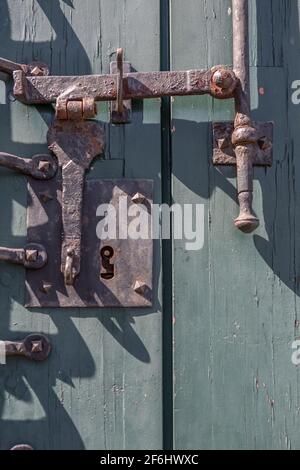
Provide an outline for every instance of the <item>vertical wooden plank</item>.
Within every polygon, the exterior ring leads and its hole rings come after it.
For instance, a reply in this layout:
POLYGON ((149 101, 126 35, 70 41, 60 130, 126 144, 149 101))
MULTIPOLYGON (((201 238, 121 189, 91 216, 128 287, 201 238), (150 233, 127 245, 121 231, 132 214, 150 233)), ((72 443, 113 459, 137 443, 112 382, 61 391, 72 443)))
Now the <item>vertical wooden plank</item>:
MULTIPOLYGON (((271 170, 255 169, 255 210, 262 223, 255 235, 246 236, 236 231, 232 224, 237 212, 235 170, 213 168, 211 164, 211 147, 208 120, 226 120, 232 116, 230 103, 220 103, 174 100, 173 167, 173 184, 174 200, 179 203, 201 203, 205 205, 206 220, 204 250, 188 254, 181 242, 174 242, 175 375, 175 440, 177 448, 234 449, 298 449, 300 445, 297 428, 299 424, 299 372, 291 362, 292 342, 299 334, 298 245, 297 241, 299 232, 297 220, 299 205, 296 188, 299 177, 297 160, 299 107, 291 104, 290 95, 291 81, 299 79, 299 1, 251 1, 252 109, 256 120, 275 120, 274 165, 271 170)), ((173 68, 208 66, 220 63, 231 63, 231 13, 229 1, 189 2, 183 6, 181 1, 172 0, 172 44, 173 68), (197 55, 194 50, 203 52, 197 55)))
MULTIPOLYGON (((22 307, 24 275, 22 269, 0 264, 0 338, 17 339, 32 331, 44 332, 52 339, 53 351, 50 360, 43 365, 11 360, 7 366, 0 366, 0 414, 1 418, 0 449, 7 449, 17 443, 29 442, 35 449, 143 449, 161 448, 162 444, 161 363, 160 252, 157 245, 155 264, 155 307, 151 310, 43 310, 27 311, 22 307)), ((49 64, 53 74, 83 74, 107 72, 117 47, 124 46, 126 57, 137 70, 150 70, 159 68, 159 0, 145 1, 90 0, 86 3, 79 0, 26 0, 22 1, 6 0, 0 4, 0 55, 20 61, 40 60, 49 64)), ((105 160, 98 160, 88 177, 112 178, 125 176, 153 178, 156 182, 155 199, 160 202, 160 145, 159 102, 155 101, 143 107, 136 105, 133 122, 129 127, 115 128, 107 124, 108 143, 105 160)), ((1 150, 26 156, 46 151, 46 132, 53 115, 52 111, 43 107, 31 108, 22 105, 10 99, 11 84, 5 88, 0 82, 1 96, 0 113, 1 125, 0 134, 1 150)), ((0 216, 0 245, 22 246, 26 237, 26 179, 2 169, 0 175, 4 201, 0 216)), ((100 105, 100 119, 108 120, 107 105, 100 105)))

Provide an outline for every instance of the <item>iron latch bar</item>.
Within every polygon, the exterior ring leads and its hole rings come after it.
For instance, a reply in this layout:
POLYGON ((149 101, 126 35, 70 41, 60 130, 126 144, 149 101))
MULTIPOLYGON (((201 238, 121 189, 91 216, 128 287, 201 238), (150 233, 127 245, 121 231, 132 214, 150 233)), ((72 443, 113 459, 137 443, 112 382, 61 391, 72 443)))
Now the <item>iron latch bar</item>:
POLYGON ((47 337, 43 335, 39 334, 33 334, 28 336, 24 340, 18 341, 0 341, 0 347, 1 353, 5 355, 5 357, 13 357, 20 356, 28 359, 34 361, 43 361, 47 359, 51 351, 51 345, 47 337))
POLYGON ((54 157, 50 155, 36 155, 31 158, 25 158, 14 155, 8 154, 9 153, 0 152, 0 166, 2 166, 14 170, 30 176, 36 179, 43 180, 47 180, 52 178, 55 176, 57 169, 57 163, 54 157))
POLYGON ((15 264, 23 265, 26 268, 35 270, 40 269, 44 267, 47 261, 47 254, 45 248, 39 244, 32 243, 26 245, 25 248, 14 248, 0 247, 0 261, 6 261, 15 264))
POLYGON ((100 101, 117 101, 119 96, 119 106, 120 104, 120 88, 124 100, 157 98, 167 96, 180 96, 209 94, 214 97, 220 99, 232 98, 238 82, 235 75, 231 69, 220 65, 209 70, 195 70, 185 71, 133 73, 124 74, 121 87, 119 73, 108 75, 72 76, 46 76, 40 77, 26 76, 22 70, 18 70, 13 73, 14 83, 14 95, 17 99, 25 104, 47 104, 56 103, 57 119, 83 119, 92 117, 96 115, 95 102, 100 101), (72 102, 77 102, 76 110, 68 109, 72 102))

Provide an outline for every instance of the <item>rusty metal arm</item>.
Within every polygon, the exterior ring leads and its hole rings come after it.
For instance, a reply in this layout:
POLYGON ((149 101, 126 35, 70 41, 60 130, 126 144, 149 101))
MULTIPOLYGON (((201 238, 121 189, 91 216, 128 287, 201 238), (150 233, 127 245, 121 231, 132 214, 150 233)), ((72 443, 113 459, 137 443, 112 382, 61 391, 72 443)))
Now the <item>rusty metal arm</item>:
POLYGON ((44 64, 39 62, 35 62, 30 64, 22 64, 14 62, 4 58, 0 58, 0 72, 8 75, 12 76, 15 71, 20 71, 26 75, 39 76, 44 76, 49 74, 49 67, 44 64))
POLYGON ((42 245, 38 244, 29 244, 24 247, 19 249, 15 248, 0 247, 0 261, 6 261, 15 264, 23 265, 26 269, 40 269, 46 265, 47 259, 47 254, 45 249, 42 245))
POLYGON ((1 355, 5 356, 3 361, 5 364, 5 357, 14 357, 18 356, 26 358, 33 361, 42 361, 46 360, 49 355, 51 351, 51 345, 47 337, 43 335, 37 334, 33 334, 28 336, 22 341, 0 341, 0 345, 1 355))
POLYGON ((45 180, 51 179, 55 176, 57 169, 57 163, 55 159, 50 155, 35 155, 30 159, 17 156, 2 152, 0 152, 0 165, 9 169, 23 173, 23 174, 31 176, 36 179, 45 180))

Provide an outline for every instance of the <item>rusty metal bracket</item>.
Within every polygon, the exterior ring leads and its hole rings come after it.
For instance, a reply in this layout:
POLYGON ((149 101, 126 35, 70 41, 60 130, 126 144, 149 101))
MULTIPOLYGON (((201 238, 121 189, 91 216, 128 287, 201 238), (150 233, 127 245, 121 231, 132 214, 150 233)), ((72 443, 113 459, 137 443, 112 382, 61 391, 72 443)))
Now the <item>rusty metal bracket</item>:
POLYGON ((62 212, 63 234, 61 254, 61 270, 64 275, 65 285, 73 285, 75 278, 79 275, 81 259, 82 206, 85 175, 95 157, 103 152, 104 148, 104 127, 100 123, 85 121, 80 122, 60 121, 56 121, 51 127, 48 134, 48 142, 49 148, 57 157, 61 169, 62 187, 62 212))
MULTIPOLYGON (((237 160, 234 146, 232 142, 232 137, 234 130, 234 122, 217 122, 213 124, 213 164, 217 166, 237 166, 237 160)), ((272 122, 266 123, 259 123, 253 122, 253 126, 256 131, 258 139, 257 141, 258 145, 257 151, 253 157, 253 166, 262 167, 271 167, 273 163, 273 129, 274 125, 272 122)))
POLYGON ((48 180, 54 177, 56 173, 57 169, 57 164, 56 160, 53 156, 49 155, 36 155, 29 159, 6 153, 0 152, 0 166, 2 166, 22 173, 30 176, 37 179, 44 180, 48 180))
POLYGON ((39 334, 34 334, 27 336, 24 340, 15 342, 9 341, 0 341, 1 357, 3 354, 7 357, 11 357, 20 356, 33 361, 43 361, 47 359, 51 351, 51 345, 47 337, 43 335, 39 334))
POLYGON ((0 261, 4 261, 9 262, 15 264, 23 265, 27 269, 38 270, 44 267, 47 262, 47 254, 45 248, 40 244, 35 243, 31 243, 20 249, 14 248, 0 247, 0 261))

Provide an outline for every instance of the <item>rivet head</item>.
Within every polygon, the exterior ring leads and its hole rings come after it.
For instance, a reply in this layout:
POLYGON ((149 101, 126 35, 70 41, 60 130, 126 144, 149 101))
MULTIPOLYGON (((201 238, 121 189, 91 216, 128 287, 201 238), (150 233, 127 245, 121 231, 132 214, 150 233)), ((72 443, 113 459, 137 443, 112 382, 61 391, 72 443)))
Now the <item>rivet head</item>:
POLYGON ((137 294, 141 295, 145 295, 147 291, 148 287, 145 283, 140 281, 136 281, 134 286, 134 290, 137 294))
POLYGON ((218 148, 222 150, 223 150, 229 147, 229 144, 228 139, 224 138, 220 138, 222 139, 218 139, 218 148))
POLYGON ((146 202, 146 197, 140 193, 136 193, 132 198, 132 202, 136 204, 142 204, 146 202))
POLYGON ((214 74, 212 79, 214 84, 220 88, 225 90, 230 88, 232 85, 233 81, 231 73, 227 70, 225 69, 221 69, 223 70, 217 70, 214 74))
POLYGON ((38 251, 36 250, 26 250, 25 255, 26 257, 26 261, 30 262, 34 262, 37 261, 38 255, 38 251))
POLYGON ((31 71, 31 75, 34 76, 43 76, 44 74, 43 70, 38 66, 35 66, 31 71))
POLYGON ((49 161, 41 160, 39 163, 38 168, 41 172, 46 173, 48 170, 49 172, 50 167, 50 163, 49 161))
POLYGON ((34 353, 41 353, 43 350, 43 345, 42 341, 32 341, 31 346, 31 352, 34 353))

